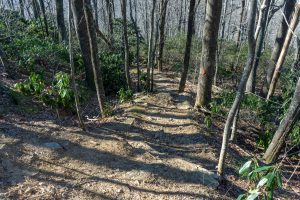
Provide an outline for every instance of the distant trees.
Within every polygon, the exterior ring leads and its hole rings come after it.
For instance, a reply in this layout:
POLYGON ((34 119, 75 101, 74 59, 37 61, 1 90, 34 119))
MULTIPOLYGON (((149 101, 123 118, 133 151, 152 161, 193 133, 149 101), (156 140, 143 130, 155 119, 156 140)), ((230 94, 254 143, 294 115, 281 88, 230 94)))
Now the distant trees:
POLYGON ((203 34, 202 47, 202 58, 199 75, 198 82, 197 93, 195 107, 199 107, 203 106, 207 107, 211 101, 211 97, 213 80, 215 69, 217 49, 217 45, 218 33, 220 21, 222 6, 222 1, 216 0, 208 0, 206 6, 206 14, 203 34))

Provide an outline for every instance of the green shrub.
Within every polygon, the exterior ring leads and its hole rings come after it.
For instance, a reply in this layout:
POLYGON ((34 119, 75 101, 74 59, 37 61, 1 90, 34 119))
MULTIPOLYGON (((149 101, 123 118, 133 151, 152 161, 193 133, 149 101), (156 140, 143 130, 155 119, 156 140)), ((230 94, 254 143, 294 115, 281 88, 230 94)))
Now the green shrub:
POLYGON ((123 88, 121 88, 118 92, 118 96, 121 103, 126 102, 132 99, 133 95, 133 91, 131 90, 126 90, 123 88))

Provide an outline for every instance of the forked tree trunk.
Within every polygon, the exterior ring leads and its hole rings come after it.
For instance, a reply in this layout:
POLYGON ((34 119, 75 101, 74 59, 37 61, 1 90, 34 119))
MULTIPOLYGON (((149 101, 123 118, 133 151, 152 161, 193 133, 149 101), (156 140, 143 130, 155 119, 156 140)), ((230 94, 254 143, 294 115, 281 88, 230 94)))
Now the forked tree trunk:
POLYGON ((290 25, 285 41, 283 45, 282 50, 278 59, 274 72, 270 85, 267 97, 267 99, 271 99, 269 98, 274 94, 277 82, 279 78, 281 69, 285 60, 294 32, 299 22, 300 10, 300 3, 297 3, 295 7, 295 10, 292 21, 291 21, 290 25))
POLYGON ((56 0, 56 18, 58 30, 59 41, 61 42, 65 42, 66 40, 66 31, 64 18, 64 14, 63 1, 61 0, 56 0))
POLYGON ((211 101, 211 97, 213 80, 215 69, 217 49, 218 48, 217 43, 222 6, 222 1, 218 0, 208 0, 206 7, 206 13, 204 29, 203 35, 202 58, 199 75, 198 81, 197 94, 196 100, 195 107, 203 107, 201 106, 207 107, 211 101))
MULTIPOLYGON (((73 88, 75 100, 75 105, 78 118, 80 128, 81 127, 85 132, 85 128, 81 115, 80 108, 80 104, 78 94, 77 85, 76 87, 75 71, 74 62, 73 51, 72 34, 72 13, 71 6, 69 6, 69 53, 70 61, 71 75, 73 88)), ((69 0, 69 5, 71 5, 71 1, 69 0)))
POLYGON ((288 29, 288 25, 286 21, 290 22, 291 17, 294 9, 295 8, 296 0, 287 0, 286 3, 284 11, 284 15, 282 18, 281 22, 281 26, 278 30, 277 35, 275 40, 275 44, 272 53, 271 58, 269 62, 269 65, 267 69, 266 75, 261 93, 262 96, 265 97, 267 96, 269 87, 271 82, 275 67, 277 62, 284 43, 288 29))
POLYGON ((183 70, 181 75, 181 79, 179 85, 179 93, 184 92, 186 82, 188 73, 188 70, 190 62, 190 57, 192 45, 193 32, 195 24, 195 16, 196 8, 195 10, 196 0, 190 0, 189 14, 188 23, 188 28, 186 44, 184 57, 183 70))
POLYGON ((294 95, 289 108, 285 116, 281 122, 268 148, 263 157, 266 161, 268 163, 270 163, 277 159, 284 145, 286 139, 288 135, 293 128, 294 124, 295 124, 299 117, 300 109, 300 79, 299 77, 297 84, 294 94, 294 95))
POLYGON ((151 69, 152 69, 154 64, 153 61, 152 57, 153 53, 154 38, 155 20, 155 14, 156 0, 153 0, 152 3, 151 17, 150 28, 150 33, 148 45, 148 54, 147 71, 147 86, 148 90, 150 90, 151 78, 151 69))
POLYGON ((247 61, 238 89, 234 102, 229 112, 224 129, 222 145, 218 164, 218 173, 223 179, 224 167, 228 144, 230 133, 234 119, 234 118, 238 111, 245 91, 246 84, 252 68, 255 54, 255 40, 254 36, 255 32, 255 24, 256 12, 257 0, 251 0, 250 9, 248 13, 248 57, 247 61))
POLYGON ((246 92, 255 93, 256 82, 257 74, 257 69, 259 64, 261 53, 262 55, 263 45, 264 43, 267 26, 268 15, 270 6, 271 0, 264 0, 263 4, 261 6, 258 23, 255 34, 256 44, 255 62, 247 82, 246 88, 246 92))
POLYGON ((168 1, 170 0, 161 0, 161 4, 160 23, 159 27, 160 35, 159 33, 160 38, 159 45, 158 65, 158 70, 160 73, 163 69, 163 53, 165 41, 165 30, 167 9, 168 1))

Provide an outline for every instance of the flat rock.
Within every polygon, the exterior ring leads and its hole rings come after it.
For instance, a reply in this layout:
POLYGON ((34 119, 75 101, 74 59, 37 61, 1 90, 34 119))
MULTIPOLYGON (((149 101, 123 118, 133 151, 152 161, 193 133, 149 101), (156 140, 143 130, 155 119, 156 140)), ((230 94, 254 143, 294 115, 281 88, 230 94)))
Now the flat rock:
POLYGON ((49 149, 52 150, 62 150, 63 148, 61 145, 55 142, 47 142, 49 143, 44 143, 43 145, 44 147, 49 149))

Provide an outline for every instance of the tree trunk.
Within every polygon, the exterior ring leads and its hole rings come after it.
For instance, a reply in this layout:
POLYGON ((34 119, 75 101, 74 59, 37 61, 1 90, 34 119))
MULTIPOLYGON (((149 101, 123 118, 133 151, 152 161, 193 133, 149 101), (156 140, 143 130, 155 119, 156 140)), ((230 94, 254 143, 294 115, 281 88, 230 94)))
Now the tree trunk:
POLYGON ((256 12, 257 0, 251 0, 250 9, 249 13, 248 14, 248 57, 247 61, 239 86, 234 102, 229 112, 224 129, 222 145, 218 164, 218 174, 223 178, 224 169, 225 161, 227 150, 229 135, 234 119, 234 118, 240 107, 241 102, 243 97, 247 81, 251 71, 255 54, 255 40, 254 36, 255 32, 255 24, 256 12))
POLYGON ((236 46, 238 47, 240 44, 241 37, 241 33, 243 25, 243 20, 244 16, 245 8, 246 1, 244 0, 242 0, 241 5, 242 3, 241 7, 241 11, 239 23, 238 36, 237 34, 236 46))
MULTIPOLYGON (((80 104, 78 94, 77 85, 76 87, 75 71, 73 53, 72 35, 72 13, 71 6, 69 6, 69 50, 70 62, 71 74, 73 89, 74 91, 75 105, 78 118, 80 127, 85 131, 85 127, 81 116, 80 108, 80 104)), ((71 5, 71 1, 69 0, 69 5, 71 5)))
POLYGON ((278 59, 274 72, 270 85, 267 97, 267 99, 271 99, 269 98, 274 94, 276 85, 279 78, 281 69, 285 60, 294 32, 299 22, 300 8, 300 3, 297 3, 295 7, 295 12, 292 20, 287 34, 283 45, 282 50, 278 59))
POLYGON ((154 64, 153 61, 152 57, 153 53, 153 46, 154 38, 155 20, 155 14, 156 0, 153 0, 152 3, 151 19, 150 30, 151 28, 150 32, 148 48, 148 54, 147 71, 147 87, 150 91, 150 82, 151 76, 150 72, 154 64))
POLYGON ((56 18, 58 30, 59 40, 61 42, 65 42, 66 40, 66 31, 64 18, 64 14, 63 1, 61 0, 56 0, 56 18))
POLYGON ((286 17, 282 17, 281 23, 281 27, 278 30, 274 46, 269 64, 266 74, 266 75, 261 93, 262 96, 266 98, 271 81, 274 71, 277 62, 284 43, 288 29, 288 25, 286 21, 286 19, 289 23, 296 3, 296 0, 287 0, 286 3, 284 11, 284 16, 286 17))
POLYGON ((95 25, 97 29, 99 26, 98 10, 98 0, 93 0, 93 5, 94 9, 93 9, 94 11, 95 25))
POLYGON ((127 21, 127 0, 121 0, 121 6, 123 21, 123 30, 124 46, 125 64, 125 73, 127 84, 128 91, 132 89, 131 84, 130 70, 129 55, 129 49, 128 38, 127 21))
POLYGON ((96 41, 96 35, 93 17, 90 7, 90 0, 71 0, 72 11, 74 16, 74 20, 77 36, 79 40, 81 52, 83 57, 83 59, 85 66, 86 79, 88 84, 91 89, 96 89, 100 110, 102 117, 104 113, 105 96, 103 84, 102 80, 101 69, 99 63, 98 56, 97 58, 98 53, 98 49, 96 41))
POLYGON ((24 1, 23 0, 19 0, 19 2, 20 14, 22 18, 25 18, 24 5, 24 1))
POLYGON ((267 163, 271 163, 273 161, 277 159, 282 149, 286 139, 288 135, 293 128, 294 124, 295 124, 299 117, 300 107, 300 79, 299 77, 297 84, 294 94, 294 96, 290 105, 289 109, 280 124, 273 138, 271 143, 268 148, 263 157, 266 161, 267 163))
POLYGON ((32 5, 34 16, 34 17, 36 20, 39 19, 40 15, 40 8, 38 3, 37 0, 32 0, 32 5))
POLYGON ((161 72, 163 68, 163 53, 165 41, 165 24, 166 19, 167 9, 168 1, 170 0, 161 0, 161 5, 160 22, 159 28, 160 34, 159 48, 158 63, 158 71, 161 72))
POLYGON ((193 32, 195 23, 195 14, 196 10, 195 8, 196 0, 190 0, 189 14, 188 23, 188 28, 186 44, 184 58, 183 69, 179 86, 179 93, 184 92, 186 82, 187 78, 189 65, 190 61, 190 57, 192 45, 193 32))
POLYGON ((42 11, 43 19, 44 24, 45 28, 46 35, 49 36, 48 22, 47 21, 46 12, 44 2, 44 0, 40 0, 39 3, 40 1, 40 6, 42 11))
POLYGON ((297 47, 295 54, 294 62, 293 65, 293 69, 291 70, 296 71, 298 71, 300 68, 300 40, 297 36, 296 41, 297 45, 296 49, 297 47))
POLYGON ((132 0, 130 0, 130 16, 131 20, 134 25, 135 34, 136 38, 136 55, 137 79, 137 90, 139 93, 140 89, 140 38, 139 31, 137 23, 137 0, 134 0, 134 6, 135 16, 133 16, 132 0))
POLYGON ((92 66, 94 81, 96 91, 97 95, 100 112, 101 116, 104 117, 105 115, 104 109, 105 107, 105 94, 102 80, 101 69, 99 64, 98 53, 98 49, 96 41, 96 34, 94 21, 91 6, 90 0, 83 0, 84 5, 83 6, 84 15, 86 23, 86 28, 87 36, 90 52, 90 57, 92 66))
POLYGON ((198 80, 197 95, 196 100, 195 107, 200 107, 202 106, 207 107, 211 101, 211 96, 213 79, 215 70, 216 59, 217 49, 217 43, 219 26, 222 7, 222 1, 216 0, 208 0, 206 7, 206 15, 203 35, 202 50, 202 59, 201 63, 199 76, 198 80))
POLYGON ((114 34, 113 19, 114 18, 113 15, 113 0, 106 0, 106 4, 108 16, 108 25, 109 39, 112 46, 113 48, 114 44, 114 34))
POLYGON ((257 74, 257 69, 259 64, 261 53, 262 55, 263 45, 264 43, 267 26, 268 15, 270 6, 271 0, 264 0, 263 4, 262 4, 259 16, 261 16, 260 17, 256 31, 255 36, 257 42, 256 47, 256 55, 254 65, 252 69, 251 73, 248 79, 246 87, 246 92, 255 93, 256 82, 257 74))

